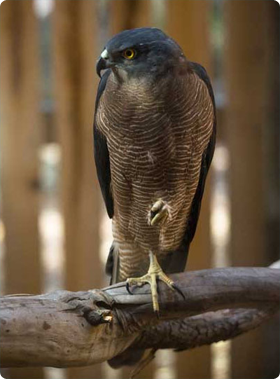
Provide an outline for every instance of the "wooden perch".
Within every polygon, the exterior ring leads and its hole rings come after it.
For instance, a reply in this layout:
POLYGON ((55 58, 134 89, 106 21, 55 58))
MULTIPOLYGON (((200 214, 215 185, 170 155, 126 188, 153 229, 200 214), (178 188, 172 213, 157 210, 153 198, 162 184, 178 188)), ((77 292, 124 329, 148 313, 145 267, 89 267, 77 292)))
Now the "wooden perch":
POLYGON ((110 359, 128 348, 163 348, 186 349, 230 338, 256 327, 277 312, 279 307, 280 270, 268 268, 223 268, 189 272, 172 276, 186 298, 159 282, 160 302, 160 319, 156 318, 152 308, 149 286, 134 289, 134 295, 127 294, 124 282, 101 290, 95 290, 84 292, 57 291, 53 293, 35 296, 27 295, 13 295, 0 298, 0 359, 1 367, 40 366, 65 367, 90 365, 110 359))

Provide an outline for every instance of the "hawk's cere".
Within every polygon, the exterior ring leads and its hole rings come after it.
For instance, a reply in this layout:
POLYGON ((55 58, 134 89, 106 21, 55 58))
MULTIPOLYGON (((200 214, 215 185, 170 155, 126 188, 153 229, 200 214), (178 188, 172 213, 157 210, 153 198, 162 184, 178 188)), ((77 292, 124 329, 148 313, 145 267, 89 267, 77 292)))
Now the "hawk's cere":
POLYGON ((127 280, 128 286, 150 283, 154 309, 159 310, 156 279, 162 280, 169 286, 174 287, 174 283, 165 274, 184 271, 189 247, 195 233, 207 174, 213 155, 215 140, 215 109, 213 92, 210 81, 204 68, 200 65, 187 60, 183 52, 177 43, 157 28, 140 28, 119 33, 108 42, 97 63, 97 74, 106 69, 101 78, 97 95, 94 128, 95 159, 98 177, 109 217, 113 219, 113 241, 107 264, 107 271, 112 277, 112 283, 127 280))

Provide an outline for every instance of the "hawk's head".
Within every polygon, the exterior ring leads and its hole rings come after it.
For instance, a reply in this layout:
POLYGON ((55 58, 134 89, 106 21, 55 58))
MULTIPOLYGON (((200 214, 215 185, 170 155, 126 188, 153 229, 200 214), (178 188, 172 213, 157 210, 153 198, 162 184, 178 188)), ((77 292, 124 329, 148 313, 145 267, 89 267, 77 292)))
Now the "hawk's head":
POLYGON ((100 77, 100 71, 111 67, 113 71, 127 77, 150 76, 154 76, 163 75, 173 68, 180 66, 180 63, 185 63, 186 59, 181 49, 177 43, 157 28, 137 28, 139 29, 126 30, 116 35, 107 43, 97 63, 96 70, 100 77))

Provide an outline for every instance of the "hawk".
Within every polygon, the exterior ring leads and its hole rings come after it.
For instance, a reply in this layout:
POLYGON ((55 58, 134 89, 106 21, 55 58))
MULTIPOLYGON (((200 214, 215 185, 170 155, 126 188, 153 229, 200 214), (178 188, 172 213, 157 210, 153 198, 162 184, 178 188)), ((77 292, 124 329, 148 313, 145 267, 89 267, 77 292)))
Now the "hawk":
POLYGON ((126 280, 128 289, 134 285, 150 284, 154 311, 159 312, 157 280, 163 280, 169 287, 176 288, 175 283, 165 274, 184 271, 190 244, 194 236, 198 220, 205 182, 214 151, 216 122, 214 96, 210 81, 205 69, 199 64, 189 61, 178 44, 171 38, 157 28, 139 28, 124 31, 114 36, 106 45, 97 63, 97 72, 99 76, 103 70, 97 93, 94 123, 94 153, 98 178, 109 217, 112 218, 113 240, 106 267, 113 283, 126 280))

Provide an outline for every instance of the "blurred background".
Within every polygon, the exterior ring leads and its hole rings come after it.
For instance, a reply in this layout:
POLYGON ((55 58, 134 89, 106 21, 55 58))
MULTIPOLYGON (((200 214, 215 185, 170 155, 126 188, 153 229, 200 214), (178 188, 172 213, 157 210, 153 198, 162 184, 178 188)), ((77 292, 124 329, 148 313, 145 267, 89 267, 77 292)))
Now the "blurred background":
MULTIPOLYGON (((94 107, 98 78, 95 72, 95 63, 107 39, 121 30, 144 26, 159 26, 180 44, 188 58, 204 65, 213 83, 218 112, 218 133, 216 150, 203 202, 199 226, 189 257, 188 270, 230 266, 267 266, 279 258, 279 6, 276 1, 261 0, 220 1, 180 0, 34 0, 19 1, 7 0, 0 7, 0 55, 1 188, 0 256, 1 264, 1 294, 22 293, 36 294, 61 289, 74 291, 107 286, 108 280, 104 273, 104 265, 111 241, 111 223, 106 214, 96 177, 92 148, 92 128, 94 107)), ((279 323, 277 317, 259 328, 230 342, 223 342, 185 352, 160 351, 153 362, 138 377, 142 379, 231 379, 276 378, 279 373, 279 323)), ((113 371, 105 363, 91 367, 66 369, 36 368, 1 370, 5 378, 26 379, 126 379, 130 373, 128 369, 113 371)))

